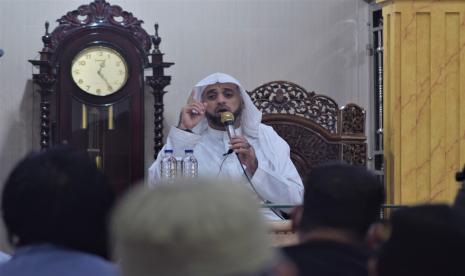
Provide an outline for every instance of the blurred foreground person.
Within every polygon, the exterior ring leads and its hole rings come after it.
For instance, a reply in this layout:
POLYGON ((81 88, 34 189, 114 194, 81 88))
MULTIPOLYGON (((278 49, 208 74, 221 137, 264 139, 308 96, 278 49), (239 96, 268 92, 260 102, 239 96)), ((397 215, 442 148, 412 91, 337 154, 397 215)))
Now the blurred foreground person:
POLYGON ((52 275, 69 276, 83 275, 88 276, 113 276, 118 274, 115 266, 105 259, 107 255, 107 217, 113 205, 114 197, 103 175, 87 157, 79 155, 67 149, 55 148, 43 152, 30 154, 15 167, 5 184, 2 196, 2 212, 9 240, 16 251, 10 260, 0 265, 0 275, 17 276, 48 276, 52 275))
POLYGON ((270 246, 266 228, 263 219, 260 215, 255 201, 245 189, 231 183, 214 183, 206 180, 196 179, 185 183, 161 184, 152 189, 144 186, 137 187, 117 206, 112 222, 112 230, 115 240, 116 257, 120 262, 123 276, 167 275, 174 276, 195 276, 286 275, 295 275, 294 267, 277 256, 270 246))
POLYGON ((371 276, 454 276, 465 275, 465 267, 463 263, 463 251, 465 247, 465 215, 458 209, 454 209, 447 205, 423 205, 401 209, 394 212, 391 221, 391 234, 389 239, 381 248, 376 261, 370 262, 371 276))
POLYGON ((378 220, 380 208, 384 200, 384 188, 375 175, 364 168, 340 163, 323 165, 312 170, 304 182, 305 188, 303 207, 297 213, 296 227, 301 243, 297 245, 283 248, 284 252, 296 263, 301 275, 349 276, 368 275, 367 264, 371 251, 366 245, 365 241, 369 228, 378 220))
POLYGON ((7 254, 1 251, 0 252, 0 264, 5 262, 7 261, 11 258, 10 255, 7 254))

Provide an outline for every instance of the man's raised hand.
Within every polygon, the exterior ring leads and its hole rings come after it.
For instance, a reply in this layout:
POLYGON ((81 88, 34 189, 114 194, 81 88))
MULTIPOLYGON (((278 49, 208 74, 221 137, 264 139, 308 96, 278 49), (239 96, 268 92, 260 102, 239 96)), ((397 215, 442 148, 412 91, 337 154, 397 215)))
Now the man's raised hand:
POLYGON ((191 129, 195 127, 205 116, 205 112, 206 104, 199 102, 194 99, 194 91, 192 91, 189 97, 186 105, 181 109, 180 120, 178 128, 185 129, 191 129))

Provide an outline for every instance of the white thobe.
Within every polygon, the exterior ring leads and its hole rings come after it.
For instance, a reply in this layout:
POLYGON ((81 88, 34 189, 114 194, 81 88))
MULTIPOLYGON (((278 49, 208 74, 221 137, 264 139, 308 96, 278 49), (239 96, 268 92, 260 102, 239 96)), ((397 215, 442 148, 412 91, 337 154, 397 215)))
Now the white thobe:
MULTIPOLYGON (((252 184, 262 199, 278 204, 294 205, 302 203, 303 187, 301 179, 290 158, 289 146, 271 127, 261 124, 259 128, 259 136, 255 138, 245 135, 245 137, 253 147, 258 161, 258 167, 251 179, 252 184)), ((209 127, 200 135, 181 130, 173 126, 168 136, 167 143, 159 154, 156 160, 149 169, 148 185, 153 186, 160 182, 160 164, 164 149, 173 149, 175 156, 183 156, 185 149, 193 149, 198 162, 198 173, 200 177, 218 177, 232 179, 243 185, 249 186, 251 192, 255 193, 246 179, 237 156, 233 154, 223 156, 228 150, 230 146, 227 132, 215 130, 209 127)), ((262 211, 267 219, 277 219, 276 215, 266 209, 262 211)), ((236 135, 242 135, 239 127, 236 131, 236 135)))

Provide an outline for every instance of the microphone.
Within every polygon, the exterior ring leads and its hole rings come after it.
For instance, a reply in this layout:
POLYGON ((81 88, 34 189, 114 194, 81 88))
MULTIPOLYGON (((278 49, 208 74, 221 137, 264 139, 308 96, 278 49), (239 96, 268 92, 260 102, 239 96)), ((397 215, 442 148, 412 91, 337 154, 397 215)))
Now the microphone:
MULTIPOLYGON (((235 136, 234 121, 235 120, 234 115, 230 112, 222 112, 221 115, 221 123, 223 123, 225 127, 228 134, 228 136, 230 140, 235 136)), ((229 151, 222 155, 225 156, 230 154, 234 151, 231 149, 229 149, 229 151)))
POLYGON ((232 137, 236 136, 234 126, 234 121, 235 119, 233 113, 229 112, 222 112, 221 115, 221 123, 223 123, 225 127, 229 138, 231 141, 232 137))

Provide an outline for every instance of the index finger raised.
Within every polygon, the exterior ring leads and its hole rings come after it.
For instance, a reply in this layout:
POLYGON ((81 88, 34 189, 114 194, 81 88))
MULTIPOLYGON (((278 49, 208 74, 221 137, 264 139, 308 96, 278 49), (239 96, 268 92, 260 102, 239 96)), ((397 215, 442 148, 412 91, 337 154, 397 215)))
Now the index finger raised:
POLYGON ((192 90, 188 98, 187 103, 188 104, 194 103, 197 102, 194 98, 195 92, 195 90, 192 90))

